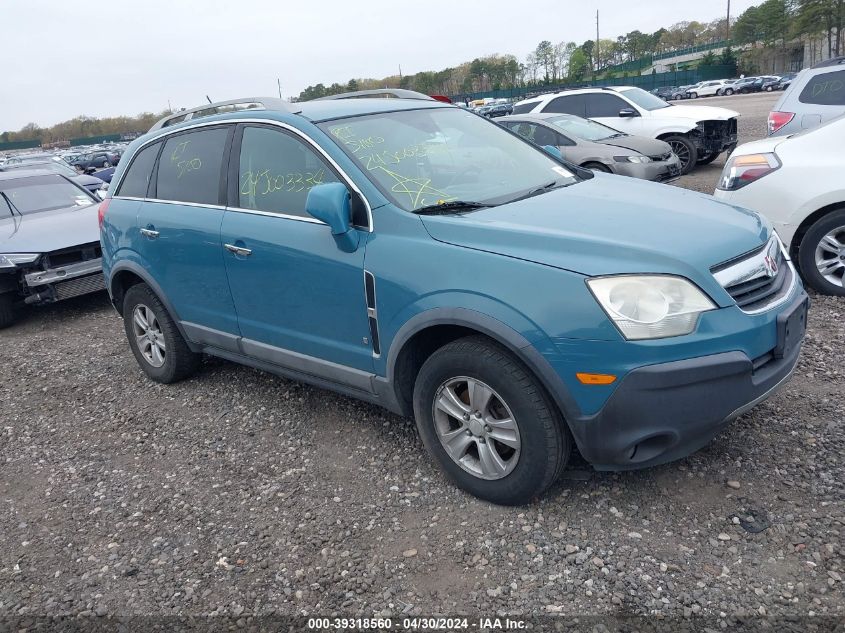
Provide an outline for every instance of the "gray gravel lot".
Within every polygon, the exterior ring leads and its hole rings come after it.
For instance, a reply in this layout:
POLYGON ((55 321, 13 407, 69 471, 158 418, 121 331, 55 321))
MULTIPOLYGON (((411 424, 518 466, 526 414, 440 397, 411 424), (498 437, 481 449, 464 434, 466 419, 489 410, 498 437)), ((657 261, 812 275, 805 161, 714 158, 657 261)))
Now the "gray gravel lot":
MULTIPOLYGON (((452 487, 426 455, 412 423, 373 406, 211 358, 195 378, 169 387, 145 380, 127 346, 121 323, 102 294, 41 309, 0 336, 0 616, 80 614, 403 614, 634 614, 707 619, 716 628, 741 615, 844 615, 845 470, 843 466, 845 300, 815 296, 804 353, 794 378, 780 393, 735 422, 709 446, 685 460, 649 470, 617 474, 593 472, 576 458, 562 480, 541 501, 524 508, 502 508, 482 503, 452 487)), ((767 112, 776 94, 702 100, 701 105, 726 105, 741 111, 740 140, 763 136, 767 112)), ((679 181, 682 186, 710 193, 722 167, 723 159, 679 181)))

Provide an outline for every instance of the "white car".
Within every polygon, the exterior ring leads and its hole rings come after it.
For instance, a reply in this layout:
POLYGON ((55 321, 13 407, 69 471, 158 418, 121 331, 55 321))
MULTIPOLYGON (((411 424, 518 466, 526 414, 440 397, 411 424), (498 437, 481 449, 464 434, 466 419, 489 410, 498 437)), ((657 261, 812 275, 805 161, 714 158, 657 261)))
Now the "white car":
POLYGON ((825 294, 845 296, 845 162, 845 114, 817 127, 786 137, 772 137, 742 145, 735 150, 726 164, 714 195, 721 200, 756 211, 770 220, 808 285, 825 294))
POLYGON ((705 81, 689 89, 687 93, 691 99, 695 99, 699 97, 715 96, 721 93, 722 88, 728 83, 724 80, 716 80, 712 81, 705 81))
POLYGON ((546 112, 572 114, 593 120, 630 135, 655 138, 667 142, 681 161, 682 173, 688 173, 698 164, 709 164, 723 151, 730 151, 736 146, 738 113, 724 108, 686 105, 674 105, 638 87, 612 87, 577 89, 542 95, 514 104, 513 114, 522 114, 546 112))

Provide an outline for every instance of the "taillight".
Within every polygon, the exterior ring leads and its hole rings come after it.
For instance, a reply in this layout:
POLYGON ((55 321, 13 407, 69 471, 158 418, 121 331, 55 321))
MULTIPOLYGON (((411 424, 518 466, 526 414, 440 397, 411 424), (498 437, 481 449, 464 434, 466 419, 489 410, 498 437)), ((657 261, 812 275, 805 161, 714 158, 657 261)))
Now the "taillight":
POLYGON ((768 133, 770 136, 792 121, 796 114, 789 112, 771 111, 768 117, 768 133))
POLYGON ((747 155, 733 156, 727 161, 718 184, 716 188, 726 191, 733 191, 741 188, 780 168, 781 164, 776 155, 772 153, 763 153, 747 155))
POLYGON ((101 202, 98 208, 98 223, 100 228, 102 228, 104 222, 105 214, 108 208, 111 198, 107 198, 101 202))

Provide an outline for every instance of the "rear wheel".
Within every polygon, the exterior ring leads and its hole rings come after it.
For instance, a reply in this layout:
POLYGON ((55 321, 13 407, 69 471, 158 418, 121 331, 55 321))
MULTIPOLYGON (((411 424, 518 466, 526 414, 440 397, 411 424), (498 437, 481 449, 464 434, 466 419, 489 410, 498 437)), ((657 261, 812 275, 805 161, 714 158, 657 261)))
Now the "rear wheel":
POLYGON ((672 135, 662 139, 670 145, 673 151, 678 157, 681 163, 681 174, 688 174, 696 165, 698 157, 696 146, 686 136, 680 135, 672 135))
POLYGON ((729 88, 725 89, 723 94, 727 96, 730 96, 734 94, 734 90, 732 88, 729 88))
POLYGON ((162 383, 173 383, 188 377, 194 373, 199 366, 201 356, 190 350, 173 320, 160 300, 146 284, 141 283, 133 286, 127 291, 123 306, 123 314, 125 330, 131 348, 141 369, 154 381, 162 383))
POLYGON ((16 294, 11 292, 8 292, 0 294, 0 329, 8 327, 14 323, 17 318, 16 301, 16 294))
POLYGON ((807 284, 823 294, 845 296, 845 208, 828 214, 814 223, 804 236, 800 244, 798 261, 802 274, 807 284))
POLYGON ((514 505, 526 503, 543 492, 554 482, 565 465, 571 450, 570 436, 555 408, 546 398, 542 387, 531 373, 505 350, 484 337, 467 337, 453 342, 439 349, 426 360, 417 376, 413 398, 416 423, 426 448, 458 486, 476 496, 497 504, 514 505))

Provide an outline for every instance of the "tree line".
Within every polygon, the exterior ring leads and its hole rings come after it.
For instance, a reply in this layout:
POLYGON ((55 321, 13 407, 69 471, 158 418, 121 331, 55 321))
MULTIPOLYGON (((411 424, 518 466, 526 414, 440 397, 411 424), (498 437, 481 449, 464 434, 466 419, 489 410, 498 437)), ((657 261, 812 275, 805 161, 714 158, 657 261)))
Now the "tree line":
POLYGON ((16 132, 8 131, 0 133, 0 143, 31 140, 38 139, 43 144, 79 138, 95 137, 116 134, 145 133, 158 120, 169 113, 166 111, 158 113, 145 112, 132 117, 124 116, 101 118, 96 118, 85 116, 80 116, 43 129, 33 122, 28 124, 16 132))

